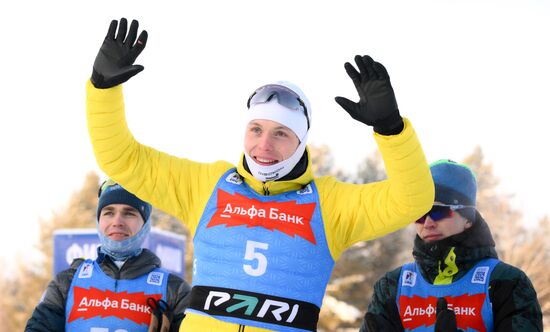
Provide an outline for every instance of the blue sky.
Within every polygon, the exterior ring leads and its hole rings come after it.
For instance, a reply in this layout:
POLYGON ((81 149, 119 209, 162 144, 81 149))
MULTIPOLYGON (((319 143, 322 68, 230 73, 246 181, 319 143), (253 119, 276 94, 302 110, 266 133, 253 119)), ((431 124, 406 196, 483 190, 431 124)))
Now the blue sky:
POLYGON ((255 87, 266 82, 283 79, 299 84, 312 102, 313 116, 309 143, 330 145, 339 166, 352 172, 362 159, 376 149, 370 128, 352 120, 333 100, 338 95, 356 99, 356 93, 343 68, 344 62, 353 60, 354 54, 368 54, 385 65, 390 74, 402 115, 410 119, 418 133, 429 161, 445 158, 461 160, 480 144, 501 182, 501 190, 515 196, 514 204, 525 213, 525 225, 534 225, 538 218, 549 213, 547 189, 550 185, 548 171, 550 64, 550 50, 548 40, 550 6, 547 1, 377 1, 301 2, 286 0, 274 2, 212 0, 189 3, 174 1, 98 1, 90 2, 29 0, 10 3, 0 14, 0 27, 3 32, 1 57, 0 140, 3 154, 0 171, 4 178, 0 198, 9 232, 1 232, 0 254, 9 259, 19 253, 25 256, 36 239, 39 218, 47 219, 66 205, 72 193, 79 189, 89 171, 100 172, 95 163, 86 128, 84 85, 111 18, 137 18, 150 35, 147 47, 137 61, 146 69, 125 85, 128 124, 137 139, 160 150, 199 161, 227 160, 236 162, 242 149, 243 120, 246 98, 255 87))

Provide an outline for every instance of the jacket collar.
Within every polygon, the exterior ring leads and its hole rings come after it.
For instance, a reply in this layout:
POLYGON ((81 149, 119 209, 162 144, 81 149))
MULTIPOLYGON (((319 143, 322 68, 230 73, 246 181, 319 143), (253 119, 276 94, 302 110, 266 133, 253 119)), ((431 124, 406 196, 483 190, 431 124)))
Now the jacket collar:
POLYGON ((120 269, 116 266, 110 256, 103 254, 98 249, 98 256, 96 260, 103 272, 112 278, 119 279, 133 279, 148 273, 161 266, 161 261, 154 253, 144 247, 139 255, 131 257, 124 263, 120 269))

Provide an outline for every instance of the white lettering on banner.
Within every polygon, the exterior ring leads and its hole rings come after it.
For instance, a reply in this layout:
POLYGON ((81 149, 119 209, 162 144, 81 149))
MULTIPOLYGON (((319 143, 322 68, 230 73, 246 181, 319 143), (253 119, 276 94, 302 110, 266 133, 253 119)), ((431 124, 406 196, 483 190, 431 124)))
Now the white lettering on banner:
MULTIPOLYGON (((431 304, 424 308, 407 306, 405 310, 404 317, 408 317, 421 316, 427 315, 429 317, 436 314, 435 308, 431 304)), ((476 316, 476 307, 459 307, 457 306, 453 307, 452 304, 448 304, 448 309, 454 311, 455 315, 466 316, 476 316)), ((406 319, 410 321, 410 318, 406 319)))
MULTIPOLYGON (((237 207, 232 207, 231 204, 226 204, 225 208, 220 216, 225 218, 229 218, 233 215, 237 215, 246 216, 251 219, 258 217, 260 218, 264 218, 268 215, 266 210, 262 208, 257 208, 253 205, 247 209, 243 207, 235 206, 237 207)), ((279 212, 279 209, 275 208, 269 208, 269 219, 274 220, 288 222, 288 223, 304 225, 303 217, 289 214, 283 212, 279 212)))
POLYGON ((97 249, 99 244, 95 243, 91 244, 84 244, 81 246, 74 242, 67 250, 65 256, 66 263, 70 265, 74 259, 78 258, 82 258, 97 259, 97 249))
POLYGON ((272 219, 278 219, 278 213, 277 215, 278 209, 274 208, 271 208, 269 214, 269 218, 272 219))
POLYGON ((146 313, 150 313, 150 308, 148 305, 138 304, 131 302, 127 299, 122 299, 122 301, 121 308, 124 309, 139 312, 146 313))
POLYGON ((227 213, 231 214, 232 212, 232 208, 230 204, 227 204, 223 212, 223 213, 227 213))
MULTIPOLYGON (((205 301, 204 310, 209 310, 211 306, 217 307, 232 299, 233 300, 239 300, 240 302, 232 305, 232 306, 225 308, 225 311, 232 312, 237 309, 246 306, 248 309, 246 315, 250 315, 255 309, 258 302, 258 298, 251 296, 245 296, 241 294, 233 294, 233 298, 228 292, 214 291, 210 291, 205 301)), ((297 316, 300 306, 299 304, 292 305, 292 309, 290 311, 290 304, 285 302, 269 299, 265 299, 259 311, 255 316, 259 318, 264 318, 269 312, 278 321, 282 321, 285 319, 282 314, 287 313, 288 316, 285 321, 291 324, 297 316)))
POLYGON ((434 307, 431 304, 427 306, 429 307, 423 308, 411 308, 411 306, 407 306, 405 312, 404 316, 408 317, 409 316, 421 316, 428 315, 428 317, 431 317, 431 315, 435 315, 436 311, 434 307))
POLYGON ((292 215, 287 214, 283 212, 279 212, 279 210, 275 208, 270 208, 269 214, 269 218, 273 220, 277 220, 289 222, 295 224, 299 224, 304 225, 303 221, 303 217, 292 215))
POLYGON ((85 297, 83 297, 80 302, 78 306, 79 307, 86 307, 88 306, 87 302, 87 298, 85 297))
POLYGON ((252 219, 256 216, 258 215, 258 211, 254 206, 253 204, 252 207, 249 208, 247 212, 248 215, 250 219, 252 219))
POLYGON ((91 307, 95 307, 100 308, 101 306, 105 310, 113 308, 119 308, 118 301, 114 300, 113 301, 108 298, 102 299, 104 300, 94 299, 89 299, 89 300, 85 297, 83 297, 79 304, 79 311, 87 311, 87 309, 91 307))
POLYGON ((281 314, 289 310, 289 306, 288 303, 268 299, 268 300, 265 301, 257 315, 257 317, 261 317, 260 318, 264 317, 267 312, 268 311, 270 306, 277 306, 278 308, 271 311, 271 312, 277 321, 281 321, 283 319, 282 318, 281 314))
POLYGON ((248 216, 251 219, 255 219, 253 218, 258 217, 265 218, 266 214, 266 213, 265 209, 258 209, 253 205, 249 208, 247 209, 243 207, 239 207, 239 206, 233 208, 230 204, 227 204, 223 212, 224 213, 219 216, 226 218, 230 218, 231 214, 236 215, 248 216))
POLYGON ((299 305, 297 304, 295 304, 292 309, 292 311, 289 317, 286 321, 286 322, 290 322, 289 323, 293 321, 297 315, 299 307, 299 305))
POLYGON ((183 254, 182 250, 173 247, 161 245, 160 244, 156 246, 155 253, 160 259, 164 268, 179 273, 183 272, 183 254))
POLYGON ((456 315, 469 316, 475 316, 475 307, 454 307, 453 310, 456 315))
POLYGON ((214 305, 217 306, 229 300, 230 300, 230 294, 225 292, 210 291, 205 302, 204 309, 205 310, 209 310, 211 301, 215 297, 219 297, 219 299, 215 301, 214 300, 214 305))
POLYGON ((430 304, 426 309, 426 313, 428 316, 429 317, 436 314, 436 310, 435 307, 434 307, 430 304))
POLYGON ((108 298, 102 300, 98 299, 88 299, 87 297, 83 297, 80 302, 78 306, 78 311, 86 311, 90 308, 103 308, 104 310, 121 308, 121 309, 150 314, 150 307, 147 305, 131 302, 127 299, 123 299, 120 303, 116 300, 112 300, 108 298))

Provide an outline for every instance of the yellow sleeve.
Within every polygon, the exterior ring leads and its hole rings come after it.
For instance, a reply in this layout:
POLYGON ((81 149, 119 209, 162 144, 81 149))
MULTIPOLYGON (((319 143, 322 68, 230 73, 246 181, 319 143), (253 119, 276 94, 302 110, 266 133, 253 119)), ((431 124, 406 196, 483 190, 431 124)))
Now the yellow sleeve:
POLYGON ((136 141, 128 128, 125 117, 122 84, 108 89, 96 89, 89 80, 86 86, 87 98, 86 102, 88 129, 96 159, 100 167, 107 175, 126 189, 142 199, 149 202, 154 206, 177 218, 190 228, 192 235, 215 185, 223 173, 233 166, 227 162, 220 161, 213 163, 200 163, 180 158, 155 150, 136 141))
POLYGON ((322 213, 329 246, 334 259, 337 259, 344 250, 356 242, 370 240, 384 235, 406 226, 416 220, 430 209, 434 201, 434 186, 430 171, 423 151, 412 126, 408 120, 404 119, 405 125, 403 130, 400 134, 391 136, 383 136, 375 133, 375 138, 384 161, 388 180, 373 183, 360 185, 340 182, 333 177, 322 177, 315 180, 319 191, 322 213))

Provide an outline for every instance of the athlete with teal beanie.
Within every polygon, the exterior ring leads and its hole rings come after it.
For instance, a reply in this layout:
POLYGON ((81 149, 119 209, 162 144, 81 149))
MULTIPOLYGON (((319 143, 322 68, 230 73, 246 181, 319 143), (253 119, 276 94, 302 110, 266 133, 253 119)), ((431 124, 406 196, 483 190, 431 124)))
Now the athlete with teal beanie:
POLYGON ((387 273, 374 285, 374 293, 360 331, 365 332, 432 332, 487 332, 500 331, 521 332, 542 332, 542 314, 535 290, 527 275, 521 270, 498 259, 494 241, 488 225, 476 208, 477 179, 468 165, 444 159, 430 165, 435 187, 435 198, 432 209, 415 222, 416 234, 413 250, 414 261, 387 273))
POLYGON ((271 82, 256 89, 247 100, 247 109, 240 111, 247 121, 244 130, 244 151, 237 166, 225 161, 202 163, 170 155, 141 144, 134 139, 126 124, 122 84, 144 69, 133 63, 146 45, 148 35, 145 30, 138 35, 138 22, 133 20, 128 31, 126 19, 112 22, 95 61, 91 78, 87 84, 87 112, 89 133, 97 161, 103 171, 136 195, 179 219, 189 228, 194 244, 192 296, 180 331, 315 331, 325 291, 334 263, 345 249, 357 242, 377 238, 406 226, 428 211, 434 199, 434 187, 423 151, 410 121, 401 117, 387 71, 382 65, 368 56, 355 56, 356 67, 346 62, 345 68, 360 96, 359 103, 337 96, 336 101, 354 119, 374 128, 374 137, 384 159, 388 180, 362 185, 341 182, 332 176, 314 177, 306 140, 312 123, 312 107, 302 90, 287 81, 271 82))

